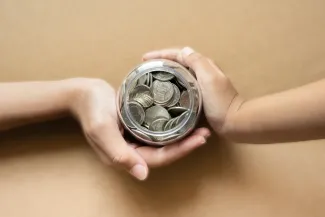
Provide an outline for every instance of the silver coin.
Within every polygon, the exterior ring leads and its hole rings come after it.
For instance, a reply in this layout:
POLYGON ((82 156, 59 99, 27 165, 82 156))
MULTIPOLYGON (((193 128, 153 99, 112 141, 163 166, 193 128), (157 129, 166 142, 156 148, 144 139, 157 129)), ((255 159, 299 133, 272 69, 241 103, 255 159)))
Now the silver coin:
POLYGON ((168 112, 173 116, 175 117, 180 115, 184 112, 189 110, 188 109, 183 107, 170 107, 172 108, 168 108, 168 112))
POLYGON ((180 98, 180 91, 176 85, 174 84, 173 83, 174 93, 172 99, 168 102, 167 107, 172 107, 174 106, 179 102, 180 98))
POLYGON ((183 80, 180 80, 178 77, 176 80, 179 85, 183 88, 186 88, 185 84, 181 81, 183 80))
POLYGON ((149 87, 145 85, 139 85, 135 87, 134 88, 131 92, 130 91, 129 98, 131 99, 135 98, 138 95, 142 93, 145 93, 152 96, 153 98, 151 91, 149 87))
POLYGON ((179 134, 171 134, 173 135, 163 136, 157 137, 157 136, 152 138, 154 139, 154 140, 158 142, 167 141, 169 141, 177 138, 181 135, 179 134))
POLYGON ((127 103, 127 105, 129 108, 130 113, 132 117, 135 121, 141 125, 144 121, 145 117, 145 113, 141 105, 138 103, 134 101, 130 101, 132 102, 127 103))
POLYGON ((171 134, 173 135, 166 136, 164 137, 164 141, 167 141, 175 139, 179 137, 181 135, 179 134, 171 134))
POLYGON ((187 111, 183 113, 178 117, 176 119, 176 124, 175 122, 176 126, 180 124, 188 115, 189 117, 189 111, 187 111))
POLYGON ((126 113, 126 112, 124 105, 121 109, 121 114, 122 118, 126 125, 130 128, 135 128, 135 127, 132 123, 130 119, 128 117, 126 113))
POLYGON ((152 74, 155 79, 162 81, 168 81, 174 78, 174 75, 168 72, 164 72, 163 71, 159 72, 153 72, 152 74))
POLYGON ((143 123, 143 126, 148 129, 149 129, 149 125, 147 123, 143 123))
POLYGON ((173 125, 176 120, 176 118, 172 118, 174 119, 171 119, 166 123, 164 131, 165 130, 166 131, 172 129, 173 127, 173 125))
POLYGON ((150 107, 153 103, 154 101, 151 95, 150 95, 146 93, 140 93, 142 94, 138 94, 135 98, 132 99, 142 105, 142 107, 146 108, 150 107))
POLYGON ((170 119, 165 125, 164 127, 164 131, 170 130, 169 129, 169 128, 171 124, 171 123, 173 120, 174 119, 170 119))
POLYGON ((152 138, 139 130, 135 129, 132 129, 132 133, 133 132, 140 137, 147 140, 152 141, 152 138))
POLYGON ((167 82, 163 82, 158 80, 155 80, 152 85, 152 90, 154 101, 155 102, 158 104, 163 104, 169 102, 173 96, 174 93, 174 89, 172 83, 168 81, 167 82))
POLYGON ((168 130, 170 130, 174 128, 175 126, 176 118, 173 118, 173 119, 170 123, 168 127, 168 130))
POLYGON ((148 84, 149 82, 148 86, 151 87, 152 87, 153 81, 153 77, 151 73, 148 73, 149 77, 149 81, 148 84))
POLYGON ((180 97, 180 98, 179 102, 181 107, 189 108, 190 106, 190 100, 188 91, 183 91, 180 97))
POLYGON ((140 85, 145 85, 147 80, 147 74, 145 74, 139 78, 137 84, 140 85))
POLYGON ((171 128, 169 129, 174 129, 172 128, 176 127, 177 118, 174 118, 174 119, 171 123, 169 127, 171 128))
POLYGON ((150 126, 152 122, 158 118, 164 118, 168 120, 170 119, 170 115, 166 109, 161 106, 157 105, 156 105, 149 108, 145 111, 145 118, 144 122, 150 126))
POLYGON ((145 73, 146 80, 145 81, 145 85, 149 86, 149 74, 151 73, 147 73, 146 75, 145 73))
POLYGON ((171 119, 166 123, 164 130, 166 131, 172 129, 172 125, 175 120, 175 118, 171 119))
POLYGON ((145 85, 139 85, 135 87, 130 94, 130 99, 131 99, 139 103, 145 108, 146 108, 152 105, 153 103, 153 96, 152 92, 151 92, 149 87, 145 85))
POLYGON ((155 120, 150 124, 149 129, 149 130, 156 131, 163 131, 165 125, 168 121, 167 119, 163 118, 159 118, 155 120))

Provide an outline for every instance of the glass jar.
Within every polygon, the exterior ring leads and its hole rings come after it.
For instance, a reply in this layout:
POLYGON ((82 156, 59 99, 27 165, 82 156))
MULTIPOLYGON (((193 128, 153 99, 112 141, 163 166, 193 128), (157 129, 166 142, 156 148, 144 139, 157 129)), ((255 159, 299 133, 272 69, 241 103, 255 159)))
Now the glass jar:
POLYGON ((197 82, 192 72, 177 62, 163 59, 156 59, 144 62, 133 69, 124 80, 118 92, 117 103, 119 117, 125 129, 131 133, 137 139, 147 144, 161 146, 175 142, 184 138, 195 128, 201 112, 202 104, 202 96, 197 82))

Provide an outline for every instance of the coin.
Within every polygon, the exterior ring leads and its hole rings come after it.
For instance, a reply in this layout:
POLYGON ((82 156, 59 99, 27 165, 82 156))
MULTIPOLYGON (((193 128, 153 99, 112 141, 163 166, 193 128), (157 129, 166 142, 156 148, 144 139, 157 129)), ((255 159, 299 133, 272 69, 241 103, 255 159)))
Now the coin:
POLYGON ((135 129, 131 129, 132 131, 133 132, 140 137, 147 140, 152 141, 152 138, 139 130, 135 129))
POLYGON ((130 101, 132 102, 127 103, 127 106, 129 106, 129 110, 131 115, 135 121, 141 125, 143 122, 145 118, 145 113, 141 105, 138 103, 134 101, 130 101))
POLYGON ((174 129, 172 128, 176 127, 177 118, 174 118, 169 127, 171 128, 169 129, 174 129))
POLYGON ((152 92, 153 94, 154 102, 158 104, 163 104, 168 102, 173 97, 174 89, 172 83, 168 81, 167 82, 163 82, 158 80, 155 80, 152 85, 152 92))
POLYGON ((134 88, 130 93, 129 96, 130 99, 136 98, 135 97, 138 95, 142 93, 145 93, 152 96, 151 92, 149 87, 145 85, 139 85, 135 87, 134 88))
POLYGON ((188 111, 188 109, 183 107, 170 107, 172 108, 168 108, 168 112, 174 117, 175 117, 181 114, 186 111, 188 111))
POLYGON ((174 75, 168 72, 160 71, 158 72, 153 72, 152 74, 155 79, 162 81, 168 81, 174 78, 174 75))
POLYGON ((153 137, 154 140, 158 142, 167 141, 172 140, 179 137, 181 135, 179 134, 173 134, 171 135, 166 136, 162 136, 158 137, 158 136, 153 137))
POLYGON ((149 77, 149 79, 148 86, 151 87, 153 83, 153 77, 151 73, 148 73, 149 77))
POLYGON ((176 124, 175 122, 176 126, 180 124, 189 114, 189 111, 187 111, 183 113, 178 117, 176 119, 176 124))
POLYGON ((164 137, 164 141, 166 141, 174 139, 180 136, 180 134, 171 134, 173 135, 169 135, 164 137))
POLYGON ((142 85, 146 84, 147 78, 147 74, 145 74, 139 78, 137 83, 138 85, 142 85))
POLYGON ((186 89, 186 87, 184 83, 183 83, 181 79, 177 78, 176 80, 179 85, 186 89))
POLYGON ((131 99, 137 102, 142 106, 145 108, 146 108, 152 105, 154 100, 153 101, 153 96, 151 92, 149 87, 145 85, 137 85, 132 91, 129 96, 130 96, 131 99))
POLYGON ((165 125, 164 127, 164 131, 170 130, 170 126, 172 122, 174 119, 170 119, 165 125))
POLYGON ((155 120, 150 124, 149 129, 149 130, 156 131, 163 131, 165 125, 168 121, 167 119, 163 118, 159 118, 155 120))
POLYGON ((147 123, 143 123, 143 126, 148 129, 149 129, 149 125, 147 123))
POLYGON ((189 108, 190 106, 190 102, 189 95, 188 91, 183 91, 180 97, 180 98, 179 102, 181 107, 189 108))
POLYGON ((174 93, 172 98, 167 105, 167 107, 172 107, 174 106, 179 102, 180 98, 180 91, 176 85, 174 84, 173 83, 174 93))
POLYGON ((170 119, 170 115, 166 109, 161 106, 157 105, 156 105, 149 108, 145 111, 145 118, 144 122, 150 126, 151 123, 158 118, 164 118, 168 120, 170 119))
POLYGON ((146 108, 150 107, 153 103, 154 102, 152 97, 148 94, 146 93, 142 93, 138 95, 134 98, 132 99, 142 105, 145 109, 146 108))
POLYGON ((176 118, 173 118, 169 120, 166 124, 164 130, 166 131, 172 129, 174 126, 173 125, 176 120, 176 118))

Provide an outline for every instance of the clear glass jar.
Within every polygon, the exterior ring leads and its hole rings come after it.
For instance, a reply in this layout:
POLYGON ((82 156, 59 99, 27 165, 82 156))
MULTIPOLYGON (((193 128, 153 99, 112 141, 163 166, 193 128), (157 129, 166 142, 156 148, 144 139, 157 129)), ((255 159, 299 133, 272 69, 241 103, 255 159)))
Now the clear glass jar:
POLYGON ((134 137, 143 142, 152 145, 163 146, 180 140, 190 133, 195 128, 201 112, 202 104, 202 96, 197 82, 192 72, 177 62, 163 59, 157 59, 144 62, 133 69, 124 80, 118 92, 117 104, 119 117, 125 129, 129 131, 134 137))

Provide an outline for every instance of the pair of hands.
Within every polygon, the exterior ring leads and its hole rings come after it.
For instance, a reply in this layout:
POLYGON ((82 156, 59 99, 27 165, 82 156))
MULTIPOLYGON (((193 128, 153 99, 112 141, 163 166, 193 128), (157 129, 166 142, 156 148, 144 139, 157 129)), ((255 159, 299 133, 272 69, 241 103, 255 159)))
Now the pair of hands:
MULTIPOLYGON (((189 136, 183 140, 174 144, 159 148, 144 146, 127 142, 123 137, 123 128, 120 126, 116 109, 116 94, 114 89, 107 83, 101 80, 96 80, 87 84, 81 91, 77 93, 71 105, 71 110, 81 124, 88 141, 103 162, 109 165, 113 164, 126 170, 135 177, 140 180, 146 179, 150 168, 167 165, 187 155, 192 151, 206 143, 206 139, 210 136, 210 131, 206 128, 198 128, 189 136)), ((143 56, 143 60, 162 58, 172 60, 192 69, 195 73, 202 92, 203 100, 203 105, 206 117, 210 125, 216 132, 220 132, 224 126, 229 115, 239 106, 241 102, 236 91, 227 78, 217 66, 209 59, 193 51, 191 48, 187 47, 183 49, 167 49, 150 52, 143 56)))

